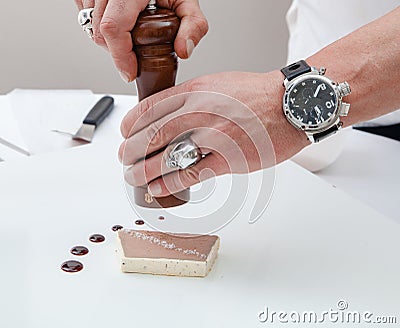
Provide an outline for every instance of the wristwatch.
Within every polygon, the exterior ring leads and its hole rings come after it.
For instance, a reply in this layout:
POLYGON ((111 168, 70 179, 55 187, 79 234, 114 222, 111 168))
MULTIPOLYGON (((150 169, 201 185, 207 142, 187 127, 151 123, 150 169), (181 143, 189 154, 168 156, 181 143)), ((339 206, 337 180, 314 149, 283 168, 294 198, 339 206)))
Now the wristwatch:
POLYGON ((347 116, 350 108, 350 104, 343 102, 342 98, 352 93, 348 82, 337 83, 325 76, 326 68, 317 69, 309 66, 303 59, 282 69, 281 71, 285 77, 284 82, 285 91, 283 99, 283 110, 286 117, 291 124, 298 129, 304 131, 311 142, 316 143, 336 133, 342 126, 341 117, 347 116))

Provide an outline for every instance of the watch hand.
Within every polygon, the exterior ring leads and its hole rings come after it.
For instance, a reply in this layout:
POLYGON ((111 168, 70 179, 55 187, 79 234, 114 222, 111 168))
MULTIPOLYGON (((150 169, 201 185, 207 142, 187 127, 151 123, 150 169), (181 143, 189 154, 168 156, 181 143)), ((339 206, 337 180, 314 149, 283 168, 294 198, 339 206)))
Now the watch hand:
POLYGON ((314 94, 314 98, 316 98, 317 97, 320 90, 322 86, 322 84, 320 84, 317 88, 314 94))
POLYGON ((304 101, 306 105, 312 98, 312 95, 309 94, 305 100, 304 101))

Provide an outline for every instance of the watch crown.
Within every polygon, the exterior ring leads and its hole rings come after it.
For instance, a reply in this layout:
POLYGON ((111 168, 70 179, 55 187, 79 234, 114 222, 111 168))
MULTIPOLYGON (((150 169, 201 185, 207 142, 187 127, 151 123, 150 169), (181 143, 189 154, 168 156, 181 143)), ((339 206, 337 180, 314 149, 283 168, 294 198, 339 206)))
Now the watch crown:
POLYGON ((339 115, 342 116, 347 116, 349 112, 350 108, 350 104, 342 102, 339 110, 339 115))
POLYGON ((350 84, 349 86, 348 82, 341 82, 343 83, 339 83, 338 88, 339 93, 340 97, 344 97, 350 95, 351 91, 350 84))

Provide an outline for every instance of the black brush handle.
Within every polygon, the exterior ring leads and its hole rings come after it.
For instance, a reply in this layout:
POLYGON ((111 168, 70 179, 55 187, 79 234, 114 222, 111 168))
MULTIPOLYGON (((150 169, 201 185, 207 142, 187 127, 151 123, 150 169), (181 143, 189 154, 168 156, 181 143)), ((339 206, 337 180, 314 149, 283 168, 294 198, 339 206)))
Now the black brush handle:
POLYGON ((103 122, 106 117, 110 114, 113 109, 114 105, 114 100, 112 97, 108 96, 104 96, 96 103, 85 118, 83 122, 83 124, 88 124, 98 126, 103 122))

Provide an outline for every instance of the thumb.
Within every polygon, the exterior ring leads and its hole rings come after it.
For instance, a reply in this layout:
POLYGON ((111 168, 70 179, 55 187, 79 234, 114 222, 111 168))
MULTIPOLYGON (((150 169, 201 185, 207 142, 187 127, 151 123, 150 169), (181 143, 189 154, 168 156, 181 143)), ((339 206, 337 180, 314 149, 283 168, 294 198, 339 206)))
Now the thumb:
POLYGON ((200 8, 198 0, 158 0, 157 2, 161 7, 168 8, 174 11, 181 20, 181 24, 174 44, 175 51, 180 58, 185 59, 189 58, 195 48, 208 31, 208 23, 200 8))
POLYGON ((185 16, 181 18, 181 24, 174 44, 175 50, 178 56, 183 59, 186 59, 190 57, 194 49, 199 43, 201 39, 205 36, 208 31, 208 23, 204 16, 185 16))
POLYGON ((206 34, 208 31, 208 22, 201 10, 199 5, 198 0, 184 0, 180 1, 174 0, 173 1, 167 0, 157 0, 158 4, 165 8, 169 8, 174 11, 181 21, 181 22, 174 45, 176 53, 180 58, 185 59, 189 58, 195 47, 206 34))

